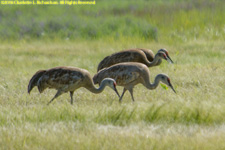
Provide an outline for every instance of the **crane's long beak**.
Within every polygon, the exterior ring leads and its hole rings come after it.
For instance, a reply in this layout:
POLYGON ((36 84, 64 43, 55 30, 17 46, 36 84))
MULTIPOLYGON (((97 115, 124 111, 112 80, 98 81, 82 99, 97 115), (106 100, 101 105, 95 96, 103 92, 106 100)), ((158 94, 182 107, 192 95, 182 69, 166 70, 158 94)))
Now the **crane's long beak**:
POLYGON ((170 63, 174 63, 168 54, 167 57, 168 59, 166 60, 170 63))
POLYGON ((169 85, 174 92, 176 93, 176 92, 171 83, 169 83, 169 85))
POLYGON ((120 96, 115 86, 114 90, 120 99, 120 96))

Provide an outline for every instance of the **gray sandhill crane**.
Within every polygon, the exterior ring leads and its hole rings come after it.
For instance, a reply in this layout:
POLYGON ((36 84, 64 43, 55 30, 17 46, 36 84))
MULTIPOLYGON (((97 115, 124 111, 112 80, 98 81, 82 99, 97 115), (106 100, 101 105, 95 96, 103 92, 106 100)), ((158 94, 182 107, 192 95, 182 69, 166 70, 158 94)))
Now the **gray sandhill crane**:
POLYGON ((94 75, 93 80, 95 84, 97 84, 101 82, 104 78, 112 78, 116 81, 118 86, 122 86, 124 87, 123 92, 119 100, 121 103, 124 94, 127 90, 130 92, 132 99, 134 102, 133 91, 134 86, 138 84, 139 83, 143 84, 144 86, 150 90, 151 90, 155 89, 158 85, 160 81, 165 84, 172 88, 172 90, 176 93, 170 81, 170 79, 167 75, 163 74, 159 74, 157 75, 153 84, 151 84, 149 80, 150 74, 149 70, 147 66, 141 63, 131 62, 127 63, 122 63, 116 64, 110 67, 102 69, 98 73, 94 75))
POLYGON ((71 102, 72 105, 73 103, 73 94, 75 90, 81 87, 83 87, 90 91, 94 93, 99 93, 103 91, 106 86, 108 86, 114 90, 119 97, 120 97, 116 88, 116 83, 114 79, 109 78, 103 79, 101 83, 99 88, 96 88, 93 83, 93 81, 88 71, 83 69, 72 67, 56 67, 48 70, 41 70, 35 73, 31 79, 28 86, 28 93, 30 93, 33 88, 33 87, 37 86, 40 93, 41 93, 47 88, 53 88, 57 90, 57 92, 54 97, 50 100, 48 104, 49 104, 56 98, 62 94, 68 92, 70 92, 71 102))
POLYGON ((124 50, 105 57, 99 64, 97 70, 98 71, 104 68, 106 68, 115 64, 125 62, 139 62, 144 64, 148 66, 148 67, 152 67, 161 64, 162 60, 160 59, 164 59, 168 61, 169 62, 173 63, 173 62, 170 57, 169 58, 168 51, 165 49, 160 49, 155 56, 151 50, 143 49, 130 49, 128 50, 124 50))

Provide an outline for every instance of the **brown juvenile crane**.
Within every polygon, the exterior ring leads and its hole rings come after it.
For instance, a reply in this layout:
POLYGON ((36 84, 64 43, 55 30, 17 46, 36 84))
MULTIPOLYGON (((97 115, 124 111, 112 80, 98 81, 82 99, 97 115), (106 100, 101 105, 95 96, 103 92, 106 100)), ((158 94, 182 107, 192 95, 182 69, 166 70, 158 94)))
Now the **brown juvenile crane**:
POLYGON ((104 78, 114 78, 117 83, 117 85, 122 86, 124 87, 123 92, 119 100, 121 103, 124 94, 127 90, 130 92, 132 99, 134 102, 133 91, 134 86, 140 83, 150 90, 151 90, 155 89, 158 85, 160 81, 165 84, 172 88, 172 90, 176 93, 170 81, 170 79, 167 75, 163 74, 159 74, 157 75, 153 84, 151 84, 149 80, 150 74, 149 70, 147 66, 141 63, 131 62, 127 63, 122 63, 116 64, 110 67, 102 69, 98 73, 94 75, 93 80, 95 84, 97 84, 101 82, 104 78))
POLYGON ((83 87, 94 93, 99 93, 103 91, 106 85, 107 86, 108 86, 114 90, 119 97, 121 97, 120 96, 117 91, 116 87, 116 83, 114 79, 109 78, 103 79, 101 83, 99 88, 96 88, 93 83, 93 81, 88 71, 83 69, 72 67, 56 67, 48 70, 41 70, 35 73, 31 79, 28 86, 28 93, 30 93, 33 88, 33 87, 37 86, 40 93, 41 93, 47 88, 53 88, 57 90, 57 92, 55 96, 50 100, 48 104, 49 104, 56 98, 62 94, 68 92, 70 92, 71 102, 72 105, 73 103, 73 94, 75 90, 81 87, 83 87))
POLYGON ((161 64, 163 58, 169 62, 173 63, 173 62, 170 57, 169 58, 168 51, 165 49, 160 49, 155 56, 151 50, 143 49, 137 48, 139 49, 130 49, 121 51, 105 57, 99 64, 97 70, 98 71, 104 68, 106 68, 115 64, 125 62, 139 62, 144 64, 150 67, 156 66, 161 64))

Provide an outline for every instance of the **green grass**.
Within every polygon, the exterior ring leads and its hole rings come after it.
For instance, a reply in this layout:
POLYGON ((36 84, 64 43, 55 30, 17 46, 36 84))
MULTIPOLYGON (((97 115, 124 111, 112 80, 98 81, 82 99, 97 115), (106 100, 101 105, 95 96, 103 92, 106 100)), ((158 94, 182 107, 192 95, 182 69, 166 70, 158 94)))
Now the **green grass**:
MULTIPOLYGON (((174 45, 166 45, 175 64, 171 65, 164 61, 161 66, 150 69, 151 75, 151 82, 158 73, 167 73, 170 77, 173 84, 178 94, 174 94, 171 89, 166 90, 160 86, 156 90, 150 91, 139 84, 134 90, 134 95, 137 102, 133 103, 130 96, 127 92, 121 105, 118 101, 118 97, 109 87, 102 93, 97 95, 93 94, 82 88, 76 91, 74 97, 76 102, 71 107, 69 94, 65 94, 56 99, 50 106, 45 105, 53 97, 56 91, 52 90, 46 90, 43 94, 39 94, 36 88, 30 94, 27 94, 27 86, 30 78, 38 69, 45 69, 61 65, 74 66, 87 69, 93 76, 96 72, 96 67, 99 61, 106 55, 124 48, 129 48, 129 43, 133 48, 137 43, 137 47, 151 47, 154 51, 160 48, 162 44, 143 42, 142 43, 131 41, 121 42, 81 41, 75 43, 69 42, 47 42, 39 41, 30 43, 26 42, 18 42, 9 44, 5 43, 0 46, 1 65, 1 85, 0 89, 1 95, 0 130, 1 138, 0 142, 1 148, 12 149, 49 149, 53 148, 62 149, 68 148, 69 149, 138 149, 223 149, 225 145, 222 141, 224 137, 225 110, 224 91, 224 68, 225 60, 223 59, 225 55, 223 42, 195 42, 173 46, 174 45), (198 54, 199 48, 203 54, 198 54)), ((122 93, 122 87, 118 87, 119 92, 122 93)))
MULTIPOLYGON (((19 6, 13 7, 5 6, 0 8, 0 34, 1 42, 0 47, 0 149, 116 149, 158 149, 183 149, 188 150, 192 149, 217 150, 225 149, 224 141, 225 137, 225 98, 225 60, 224 29, 225 25, 224 16, 224 1, 184 1, 178 2, 174 0, 157 2, 147 1, 136 2, 138 1, 123 2, 119 5, 119 1, 110 4, 105 0, 93 7, 89 6, 61 7, 46 6, 37 8, 36 6, 19 6), (134 48, 135 47, 152 49, 155 53, 160 48, 167 48, 175 64, 171 65, 164 61, 159 67, 150 68, 151 83, 157 74, 162 73, 168 74, 177 93, 176 95, 170 88, 166 89, 160 86, 156 89, 151 91, 138 84, 134 90, 135 103, 133 103, 130 94, 125 93, 122 104, 119 103, 117 95, 108 87, 100 94, 93 94, 83 88, 78 89, 74 94, 75 103, 70 106, 70 97, 68 93, 59 97, 47 107, 47 103, 54 95, 56 90, 46 90, 41 95, 35 87, 29 96, 27 92, 27 86, 31 77, 37 70, 46 69, 57 66, 73 66, 87 69, 93 77, 96 72, 98 63, 106 56, 123 49, 134 48), (22 25, 29 30, 23 33, 22 25)), ((118 87, 118 92, 122 94, 122 87, 118 87)))

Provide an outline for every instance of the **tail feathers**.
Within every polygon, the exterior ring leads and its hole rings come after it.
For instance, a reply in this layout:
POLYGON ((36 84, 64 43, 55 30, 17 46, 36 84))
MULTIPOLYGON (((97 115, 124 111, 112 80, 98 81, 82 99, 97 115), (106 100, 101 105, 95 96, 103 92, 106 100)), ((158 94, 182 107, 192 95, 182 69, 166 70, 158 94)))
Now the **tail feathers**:
POLYGON ((106 56, 99 64, 97 70, 97 72, 106 67, 107 67, 109 59, 110 59, 110 56, 106 56))
POLYGON ((94 75, 93 79, 93 83, 96 84, 98 84, 97 78, 97 74, 95 75, 94 75))
POLYGON ((46 71, 47 70, 39 70, 39 71, 35 73, 29 82, 28 89, 28 93, 30 93, 33 88, 33 87, 37 86, 37 83, 40 78, 46 71))

